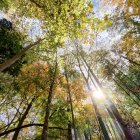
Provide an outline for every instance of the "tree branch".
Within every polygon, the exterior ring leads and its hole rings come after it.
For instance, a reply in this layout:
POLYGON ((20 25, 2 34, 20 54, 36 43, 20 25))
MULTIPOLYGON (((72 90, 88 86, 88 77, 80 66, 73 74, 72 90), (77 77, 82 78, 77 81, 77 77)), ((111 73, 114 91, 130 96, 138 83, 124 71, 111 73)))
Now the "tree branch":
POLYGON ((31 0, 29 1, 33 3, 39 8, 43 8, 46 7, 41 4, 38 4, 35 0, 31 0))
POLYGON ((0 65, 0 71, 2 71, 9 67, 13 64, 18 60, 19 60, 21 56, 25 54, 25 52, 34 46, 38 44, 45 39, 39 39, 38 41, 34 42, 34 43, 27 46, 22 50, 14 56, 13 57, 9 59, 5 62, 1 64, 0 65))
POLYGON ((120 56, 123 58, 127 60, 131 63, 135 65, 140 66, 140 64, 124 56, 120 56))
MULTIPOLYGON (((43 127, 45 125, 43 124, 38 124, 34 123, 36 124, 27 124, 20 127, 14 128, 10 130, 0 133, 0 137, 15 131, 19 129, 19 130, 25 128, 35 126, 39 126, 43 127)), ((56 129, 63 130, 67 130, 69 129, 65 129, 60 127, 54 127, 56 126, 52 127, 49 127, 49 129, 56 129)))

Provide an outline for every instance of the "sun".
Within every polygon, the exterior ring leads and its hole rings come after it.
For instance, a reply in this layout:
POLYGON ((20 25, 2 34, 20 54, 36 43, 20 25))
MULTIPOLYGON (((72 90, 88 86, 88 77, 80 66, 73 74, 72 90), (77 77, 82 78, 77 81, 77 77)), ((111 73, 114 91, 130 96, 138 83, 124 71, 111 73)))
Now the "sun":
POLYGON ((102 92, 103 91, 97 90, 96 89, 93 93, 93 96, 98 99, 100 99, 104 98, 104 96, 102 92))

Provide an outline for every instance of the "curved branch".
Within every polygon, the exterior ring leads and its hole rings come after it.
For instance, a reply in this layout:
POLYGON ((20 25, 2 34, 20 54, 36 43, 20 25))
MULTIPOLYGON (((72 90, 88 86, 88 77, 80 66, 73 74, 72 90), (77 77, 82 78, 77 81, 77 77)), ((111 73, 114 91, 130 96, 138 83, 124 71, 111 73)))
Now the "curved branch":
POLYGON ((131 63, 135 65, 140 66, 140 63, 138 63, 124 56, 120 56, 123 58, 127 60, 131 63))
MULTIPOLYGON (((0 133, 0 137, 15 131, 18 130, 29 127, 35 126, 39 126, 43 127, 45 125, 43 124, 27 124, 25 125, 24 125, 20 127, 14 128, 10 130, 0 133)), ((49 129, 57 129, 62 130, 66 130, 68 129, 64 129, 60 127, 54 127, 56 126, 52 127, 49 127, 49 129)))

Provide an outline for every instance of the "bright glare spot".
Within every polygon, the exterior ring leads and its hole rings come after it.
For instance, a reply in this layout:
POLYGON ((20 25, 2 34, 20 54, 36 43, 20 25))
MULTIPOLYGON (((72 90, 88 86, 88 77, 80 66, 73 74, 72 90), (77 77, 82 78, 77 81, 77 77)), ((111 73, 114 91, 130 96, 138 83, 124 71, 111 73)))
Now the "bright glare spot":
POLYGON ((102 91, 97 90, 93 92, 93 96, 96 98, 101 99, 104 97, 102 91))

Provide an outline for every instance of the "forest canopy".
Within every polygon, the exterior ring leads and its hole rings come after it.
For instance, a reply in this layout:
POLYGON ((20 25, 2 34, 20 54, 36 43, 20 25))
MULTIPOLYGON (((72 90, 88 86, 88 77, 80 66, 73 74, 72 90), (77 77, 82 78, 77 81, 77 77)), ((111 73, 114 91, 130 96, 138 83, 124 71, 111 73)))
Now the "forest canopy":
POLYGON ((0 5, 0 139, 4 140, 140 140, 140 4, 139 0, 105 0, 107 1, 99 0, 1 0, 0 5))

